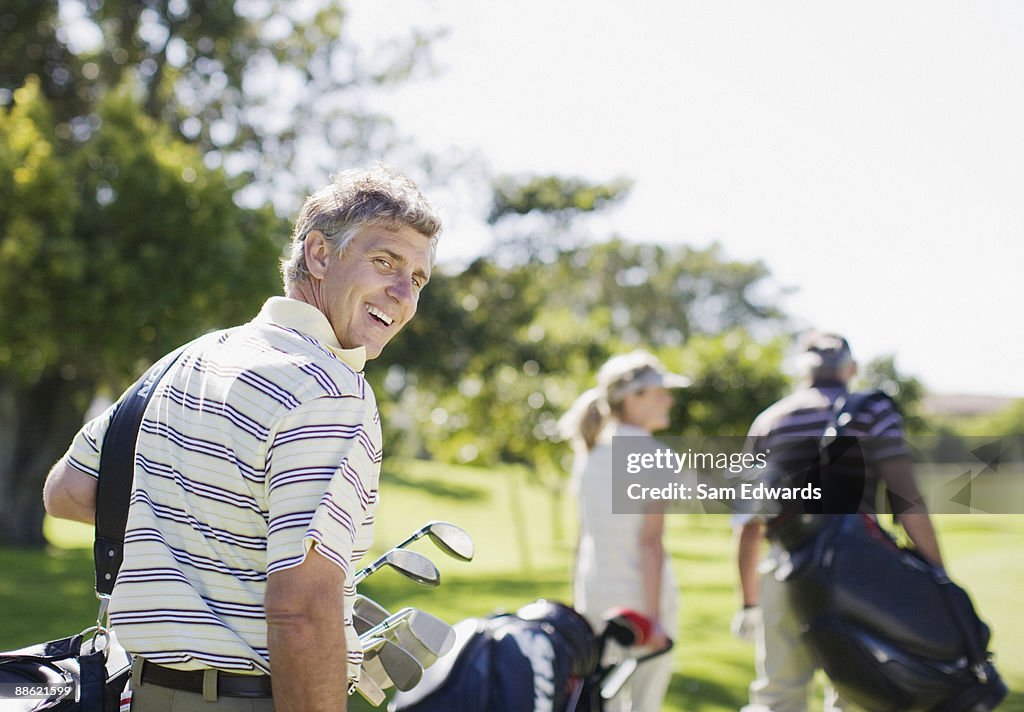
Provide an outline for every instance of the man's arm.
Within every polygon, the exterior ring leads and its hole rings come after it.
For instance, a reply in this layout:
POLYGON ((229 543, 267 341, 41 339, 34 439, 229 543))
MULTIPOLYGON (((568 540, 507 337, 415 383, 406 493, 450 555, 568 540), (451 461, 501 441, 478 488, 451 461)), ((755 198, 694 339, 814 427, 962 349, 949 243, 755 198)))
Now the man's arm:
POLYGON ((269 574, 264 603, 268 627, 268 641, 273 683, 275 709, 279 712, 343 712, 347 707, 347 655, 343 603, 344 571, 322 555, 313 546, 302 564, 269 574))
POLYGON ((734 636, 746 642, 754 642, 762 619, 762 613, 759 604, 759 583, 757 571, 760 559, 762 535, 762 525, 759 519, 750 519, 737 529, 737 561, 739 576, 739 585, 743 606, 733 617, 730 628, 734 636))
POLYGON ((96 496, 98 479, 78 469, 69 463, 66 457, 62 457, 52 468, 44 484, 43 499, 45 510, 52 516, 92 524, 95 520, 96 496))
POLYGON ((878 465, 879 472, 888 489, 898 497, 900 502, 909 504, 908 510, 894 514, 895 519, 904 529, 918 552, 931 563, 941 567, 943 563, 935 531, 924 503, 913 477, 912 461, 909 457, 901 456, 882 460, 878 465))

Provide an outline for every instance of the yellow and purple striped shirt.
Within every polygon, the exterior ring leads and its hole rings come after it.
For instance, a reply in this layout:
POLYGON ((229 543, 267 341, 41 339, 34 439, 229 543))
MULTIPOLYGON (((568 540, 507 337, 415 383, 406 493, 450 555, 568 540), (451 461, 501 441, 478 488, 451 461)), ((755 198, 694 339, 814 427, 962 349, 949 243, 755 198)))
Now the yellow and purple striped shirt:
MULTIPOLYGON (((311 546, 342 568, 351 583, 356 564, 372 543, 382 446, 379 416, 374 396, 363 376, 364 350, 342 350, 328 321, 316 307, 280 296, 269 300, 252 323, 201 337, 184 352, 158 386, 142 421, 135 461, 135 477, 126 532, 124 559, 111 599, 110 619, 124 648, 156 664, 182 669, 214 668, 239 672, 270 672, 264 597, 268 574, 300 564, 311 546)), ((83 426, 67 453, 70 465, 98 477, 101 447, 112 409, 83 426)), ((356 676, 363 655, 350 620, 354 587, 347 582, 344 602, 351 676, 356 676)))

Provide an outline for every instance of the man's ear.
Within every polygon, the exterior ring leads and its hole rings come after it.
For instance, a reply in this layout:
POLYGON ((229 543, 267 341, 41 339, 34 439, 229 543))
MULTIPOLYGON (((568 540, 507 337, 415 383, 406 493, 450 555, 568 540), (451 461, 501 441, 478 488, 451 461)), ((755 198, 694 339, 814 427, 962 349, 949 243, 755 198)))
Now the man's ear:
POLYGON ((304 242, 304 255, 308 271, 314 277, 320 280, 324 278, 330 263, 331 249, 324 234, 318 230, 312 230, 306 236, 304 242))

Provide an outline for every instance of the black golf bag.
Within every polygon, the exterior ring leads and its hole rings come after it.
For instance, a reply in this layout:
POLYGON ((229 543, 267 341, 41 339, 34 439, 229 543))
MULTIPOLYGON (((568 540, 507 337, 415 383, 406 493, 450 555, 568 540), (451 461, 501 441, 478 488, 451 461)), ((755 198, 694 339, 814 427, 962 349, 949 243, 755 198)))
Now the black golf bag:
POLYGON ((1001 703, 1007 691, 987 651, 990 629, 979 619, 966 592, 947 578, 944 572, 910 550, 901 548, 869 515, 798 515, 775 525, 785 530, 781 540, 790 542, 789 561, 777 574, 787 585, 789 597, 805 627, 804 636, 819 663, 843 696, 871 712, 897 712, 924 710, 932 712, 987 712, 1001 703))
POLYGON ((539 599, 515 613, 468 619, 455 625, 456 641, 454 649, 426 671, 420 683, 411 692, 398 692, 388 708, 392 711, 425 712, 439 711, 456 712, 532 712, 536 710, 562 711, 582 688, 583 680, 597 668, 599 651, 596 638, 588 622, 571 607, 539 599))

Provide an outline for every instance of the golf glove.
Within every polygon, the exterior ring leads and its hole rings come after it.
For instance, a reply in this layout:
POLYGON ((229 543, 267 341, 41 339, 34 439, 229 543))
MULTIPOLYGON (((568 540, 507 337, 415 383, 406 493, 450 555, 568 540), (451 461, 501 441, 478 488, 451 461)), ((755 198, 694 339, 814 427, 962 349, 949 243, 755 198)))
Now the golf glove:
POLYGON ((732 620, 731 627, 731 631, 734 636, 739 639, 746 642, 753 643, 755 639, 757 628, 761 625, 763 620, 762 609, 756 606, 747 606, 737 611, 732 620))

